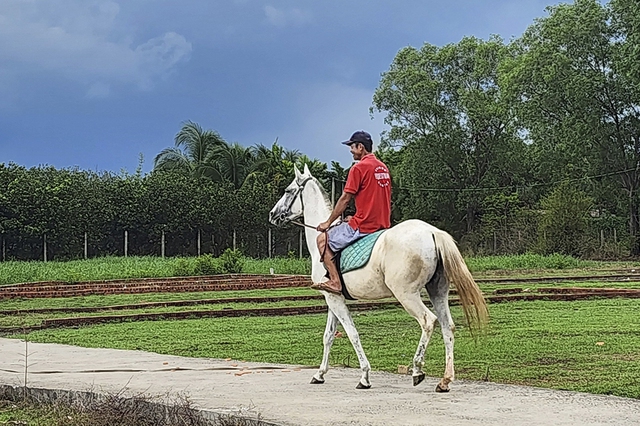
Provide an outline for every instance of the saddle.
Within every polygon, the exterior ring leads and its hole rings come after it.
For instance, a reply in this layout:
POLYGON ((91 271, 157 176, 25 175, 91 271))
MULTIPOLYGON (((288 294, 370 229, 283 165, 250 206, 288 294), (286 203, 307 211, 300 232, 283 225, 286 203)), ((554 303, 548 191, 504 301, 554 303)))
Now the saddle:
POLYGON ((367 235, 359 239, 342 250, 335 255, 335 264, 339 265, 338 270, 340 280, 342 287, 342 293, 346 300, 356 300, 349 293, 344 282, 343 277, 344 273, 364 267, 368 262, 371 256, 372 250, 379 237, 386 229, 367 235))
POLYGON ((340 272, 345 273, 365 266, 369 260, 374 246, 378 238, 386 230, 382 230, 369 234, 359 239, 345 248, 340 253, 340 263, 336 262, 336 265, 340 265, 340 272))

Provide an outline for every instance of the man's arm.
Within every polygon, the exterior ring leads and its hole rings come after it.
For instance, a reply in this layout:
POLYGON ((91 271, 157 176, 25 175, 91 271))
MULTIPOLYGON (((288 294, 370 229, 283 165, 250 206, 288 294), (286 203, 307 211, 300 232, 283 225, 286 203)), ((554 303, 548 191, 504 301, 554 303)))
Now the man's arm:
POLYGON ((339 218, 348 206, 349 202, 353 199, 354 195, 347 192, 343 192, 336 204, 328 220, 319 224, 316 229, 321 232, 323 232, 327 230, 335 220, 339 218))

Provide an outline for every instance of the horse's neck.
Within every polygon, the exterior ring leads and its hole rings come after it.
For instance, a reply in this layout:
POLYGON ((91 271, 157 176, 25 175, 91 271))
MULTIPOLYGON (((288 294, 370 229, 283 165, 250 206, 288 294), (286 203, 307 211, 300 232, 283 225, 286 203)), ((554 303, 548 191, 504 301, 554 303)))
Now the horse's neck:
MULTIPOLYGON (((315 181, 308 184, 302 194, 304 209, 303 213, 304 223, 315 227, 329 218, 331 211, 324 196, 317 183, 315 181)), ((317 246, 316 240, 318 233, 315 229, 305 228, 305 237, 307 244, 308 250, 311 256, 312 266, 312 281, 316 282, 320 281, 326 271, 323 265, 320 261, 320 253, 317 246)))
POLYGON ((316 182, 309 183, 302 194, 304 208, 303 215, 306 223, 310 225, 315 226, 325 221, 329 218, 331 211, 328 206, 327 201, 316 182))

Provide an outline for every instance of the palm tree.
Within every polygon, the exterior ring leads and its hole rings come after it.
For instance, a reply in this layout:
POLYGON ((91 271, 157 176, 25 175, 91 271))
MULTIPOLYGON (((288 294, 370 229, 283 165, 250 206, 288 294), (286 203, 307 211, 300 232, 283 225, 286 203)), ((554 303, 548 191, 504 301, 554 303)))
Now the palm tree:
POLYGON ((234 143, 216 147, 211 154, 211 159, 222 179, 232 183, 235 189, 239 189, 244 183, 251 169, 254 162, 254 157, 250 148, 246 148, 237 143, 234 143))
POLYGON ((216 132, 211 130, 203 130, 201 126, 191 121, 187 121, 175 137, 175 147, 162 150, 154 159, 154 170, 183 170, 196 177, 207 177, 215 181, 222 181, 224 178, 215 163, 215 158, 218 151, 225 150, 228 146, 227 142, 216 132))
POLYGON ((286 149, 279 145, 277 139, 270 148, 261 144, 254 145, 251 150, 255 159, 253 166, 250 172, 250 176, 256 179, 262 180, 264 182, 274 182, 279 183, 284 181, 288 181, 293 178, 293 165, 297 162, 301 155, 299 151, 286 149))
POLYGON ((302 155, 297 159, 296 164, 301 171, 305 164, 307 165, 313 176, 317 178, 317 179, 326 180, 329 175, 327 164, 317 159, 312 159, 306 155, 302 155))

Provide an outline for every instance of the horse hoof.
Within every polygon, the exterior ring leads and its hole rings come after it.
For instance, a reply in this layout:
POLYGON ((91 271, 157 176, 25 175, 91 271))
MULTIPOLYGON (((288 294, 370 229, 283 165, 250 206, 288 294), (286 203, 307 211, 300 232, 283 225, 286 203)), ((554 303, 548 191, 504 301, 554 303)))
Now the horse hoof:
POLYGON ((416 386, 423 382, 425 378, 425 374, 423 373, 421 373, 418 375, 413 376, 413 386, 416 386))
POLYGON ((324 384, 324 380, 319 380, 314 377, 312 377, 312 379, 310 383, 311 384, 324 384))
POLYGON ((370 389, 371 387, 371 385, 363 385, 360 381, 356 387, 356 389, 370 389))
POLYGON ((439 383, 436 387, 435 391, 439 393, 445 393, 449 392, 449 388, 447 387, 445 388, 440 386, 440 384, 439 383))

